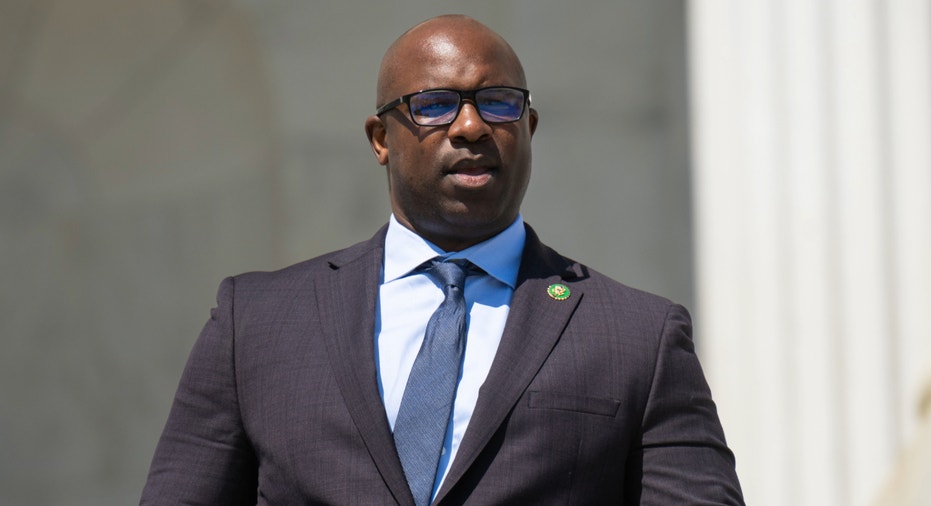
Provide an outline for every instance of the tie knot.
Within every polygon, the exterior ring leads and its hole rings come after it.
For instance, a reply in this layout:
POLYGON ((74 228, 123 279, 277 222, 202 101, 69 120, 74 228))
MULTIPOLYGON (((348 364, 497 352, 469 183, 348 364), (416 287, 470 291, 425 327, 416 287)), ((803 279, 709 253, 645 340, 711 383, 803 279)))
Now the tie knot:
POLYGON ((469 263, 466 261, 450 261, 434 260, 431 265, 425 272, 445 287, 450 286, 454 286, 460 289, 462 288, 467 274, 465 265, 462 265, 458 262, 469 263))

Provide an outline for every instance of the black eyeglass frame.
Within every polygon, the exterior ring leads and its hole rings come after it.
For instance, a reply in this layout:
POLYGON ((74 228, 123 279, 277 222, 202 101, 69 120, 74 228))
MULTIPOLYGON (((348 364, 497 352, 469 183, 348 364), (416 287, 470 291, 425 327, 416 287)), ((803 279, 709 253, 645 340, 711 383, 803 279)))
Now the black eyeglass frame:
POLYGON ((524 111, 530 107, 531 103, 531 95, 529 90, 521 88, 508 86, 490 86, 482 88, 470 90, 460 90, 448 88, 434 88, 421 90, 404 95, 381 106, 376 109, 375 115, 379 116, 403 104, 408 105, 408 115, 413 123, 420 126, 443 126, 451 124, 457 119, 466 100, 471 101, 478 111, 483 120, 487 123, 499 124, 510 123, 518 121, 523 117, 524 111), (430 124, 421 124, 414 117, 413 112, 410 107, 411 98, 421 93, 434 92, 438 91, 454 92, 459 95, 459 101, 456 113, 449 122, 430 124), (486 119, 482 112, 481 108, 475 100, 476 95, 483 91, 493 89, 507 89, 521 92, 523 96, 523 106, 519 115, 515 120, 499 121, 494 121, 486 119))

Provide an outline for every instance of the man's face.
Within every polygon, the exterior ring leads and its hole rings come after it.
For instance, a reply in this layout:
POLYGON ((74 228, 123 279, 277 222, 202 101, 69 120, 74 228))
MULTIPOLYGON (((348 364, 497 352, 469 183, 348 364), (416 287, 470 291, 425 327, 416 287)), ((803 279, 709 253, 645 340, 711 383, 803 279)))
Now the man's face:
MULTIPOLYGON (((531 173, 531 138, 537 122, 536 112, 528 109, 518 122, 489 124, 481 118, 473 103, 465 101, 454 123, 444 126, 419 126, 413 123, 406 104, 366 121, 366 129, 379 162, 387 167, 392 210, 401 223, 447 251, 459 250, 491 237, 511 224, 518 213, 531 173)), ((391 99, 424 89, 441 88, 468 90, 492 86, 524 87, 523 78, 510 52, 484 33, 477 32, 473 35, 458 33, 454 35, 437 34, 425 40, 404 58, 403 72, 399 72, 390 87, 391 99)))

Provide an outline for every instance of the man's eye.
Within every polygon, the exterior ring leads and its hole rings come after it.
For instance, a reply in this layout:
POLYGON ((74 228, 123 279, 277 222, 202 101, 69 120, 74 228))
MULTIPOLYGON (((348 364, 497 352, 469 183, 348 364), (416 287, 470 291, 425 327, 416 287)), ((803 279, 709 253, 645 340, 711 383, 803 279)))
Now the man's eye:
POLYGON ((453 107, 453 104, 447 101, 441 101, 432 101, 427 103, 421 104, 418 108, 419 111, 427 113, 432 112, 442 111, 446 111, 453 107))

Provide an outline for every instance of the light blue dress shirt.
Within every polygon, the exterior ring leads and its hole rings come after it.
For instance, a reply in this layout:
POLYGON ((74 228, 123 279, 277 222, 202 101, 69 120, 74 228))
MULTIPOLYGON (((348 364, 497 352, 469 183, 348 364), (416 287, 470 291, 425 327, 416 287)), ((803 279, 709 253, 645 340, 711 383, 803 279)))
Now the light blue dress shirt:
POLYGON ((452 423, 448 427, 433 493, 434 497, 454 459, 475 407, 479 390, 486 378, 496 353, 506 321, 524 246, 526 233, 520 216, 506 229, 494 237, 459 252, 448 253, 403 226, 391 215, 385 242, 385 255, 376 313, 375 346, 379 386, 390 425, 393 429, 408 378, 424 337, 428 320, 444 298, 442 291, 427 274, 412 271, 425 262, 436 257, 447 259, 467 259, 486 273, 468 276, 465 285, 467 339, 462 369, 453 407, 452 423))

